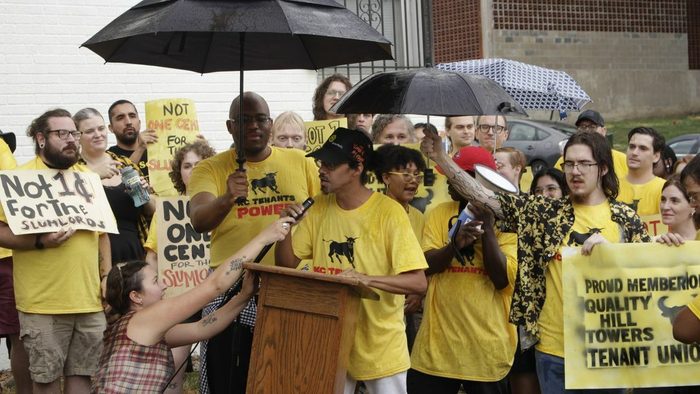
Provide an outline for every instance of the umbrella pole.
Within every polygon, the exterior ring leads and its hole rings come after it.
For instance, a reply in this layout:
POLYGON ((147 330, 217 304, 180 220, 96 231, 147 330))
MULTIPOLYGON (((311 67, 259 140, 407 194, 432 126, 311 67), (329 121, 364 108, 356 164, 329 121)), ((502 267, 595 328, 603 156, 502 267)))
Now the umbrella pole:
POLYGON ((243 111, 244 75, 244 53, 245 33, 241 32, 239 35, 240 50, 239 57, 240 72, 239 70, 239 103, 238 126, 238 142, 236 145, 236 160, 239 166, 239 171, 244 171, 244 164, 246 160, 244 148, 245 126, 243 121, 244 117, 243 111))

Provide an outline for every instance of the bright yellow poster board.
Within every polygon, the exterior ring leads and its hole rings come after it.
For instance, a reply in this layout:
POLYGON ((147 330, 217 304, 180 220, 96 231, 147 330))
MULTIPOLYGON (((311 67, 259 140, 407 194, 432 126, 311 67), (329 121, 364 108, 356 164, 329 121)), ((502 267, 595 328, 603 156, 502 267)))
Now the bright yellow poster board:
POLYGON ((146 111, 146 128, 155 130, 158 136, 158 142, 147 145, 148 151, 149 181, 158 196, 178 196, 169 176, 171 161, 176 150, 184 145, 195 141, 199 132, 199 126, 194 102, 190 99, 178 98, 147 101, 145 105, 146 111))
POLYGON ((156 220, 158 240, 158 265, 159 277, 167 286, 166 297, 172 297, 180 294, 202 283, 208 275, 210 260, 210 233, 197 233, 192 226, 189 215, 189 197, 182 196, 178 197, 157 198, 156 220))
POLYGON ((656 243, 640 244, 603 244, 595 247, 591 256, 582 256, 577 248, 565 248, 563 254, 565 372, 567 389, 684 386, 700 384, 700 345, 685 345, 673 339, 672 320, 678 312, 700 292, 700 242, 691 241, 680 247, 670 247, 656 243))
POLYGON ((343 117, 338 119, 314 121, 305 121, 304 124, 306 131, 307 142, 306 147, 306 153, 312 152, 320 148, 323 144, 333 132, 335 130, 340 127, 347 128, 347 118, 343 117))
POLYGON ((116 222, 99 177, 96 173, 48 169, 50 170, 16 170, 0 171, 0 199, 9 227, 15 235, 55 232, 65 228, 69 228, 118 234, 116 222))
POLYGON ((655 237, 661 234, 664 234, 668 232, 668 226, 662 223, 661 214, 656 214, 654 215, 648 215, 640 217, 643 222, 646 229, 650 236, 655 237))

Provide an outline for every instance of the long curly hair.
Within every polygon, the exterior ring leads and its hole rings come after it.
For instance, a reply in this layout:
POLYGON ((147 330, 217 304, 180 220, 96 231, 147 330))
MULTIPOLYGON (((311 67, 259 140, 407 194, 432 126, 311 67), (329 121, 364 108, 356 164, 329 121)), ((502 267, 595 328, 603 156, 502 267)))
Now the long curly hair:
POLYGON ((343 83, 348 91, 352 88, 352 84, 348 78, 342 74, 336 73, 326 78, 316 89, 314 93, 312 111, 314 116, 314 120, 327 120, 327 115, 323 105, 323 101, 325 94, 331 83, 337 81, 343 83))
POLYGON ((204 140, 196 140, 196 141, 183 146, 176 151, 171 162, 171 170, 169 173, 170 178, 179 194, 184 195, 186 192, 186 186, 182 180, 181 169, 182 163, 186 154, 192 152, 200 156, 202 160, 216 155, 216 151, 204 140))

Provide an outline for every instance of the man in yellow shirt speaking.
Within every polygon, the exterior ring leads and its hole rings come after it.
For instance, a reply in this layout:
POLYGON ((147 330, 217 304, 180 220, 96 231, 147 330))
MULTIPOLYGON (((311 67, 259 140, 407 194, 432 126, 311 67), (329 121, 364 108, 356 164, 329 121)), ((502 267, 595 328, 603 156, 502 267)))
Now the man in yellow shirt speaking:
MULTIPOLYGON (((374 192, 365 186, 374 160, 371 140, 361 131, 338 128, 320 149, 308 155, 316 159, 323 194, 315 197, 315 202, 298 226, 294 234, 279 242, 276 249, 276 261, 279 266, 296 267, 302 259, 312 260, 314 271, 327 274, 342 274, 355 276, 367 285, 376 289, 380 296, 380 301, 362 299, 352 348, 350 353, 345 388, 345 394, 353 394, 357 381, 363 381, 371 394, 406 394, 406 373, 410 364, 403 318, 404 294, 424 293, 427 283, 423 271, 427 265, 419 244, 403 207, 396 201, 382 194, 374 192)), ((299 217, 302 212, 301 205, 295 204, 284 210, 280 215, 299 217)))

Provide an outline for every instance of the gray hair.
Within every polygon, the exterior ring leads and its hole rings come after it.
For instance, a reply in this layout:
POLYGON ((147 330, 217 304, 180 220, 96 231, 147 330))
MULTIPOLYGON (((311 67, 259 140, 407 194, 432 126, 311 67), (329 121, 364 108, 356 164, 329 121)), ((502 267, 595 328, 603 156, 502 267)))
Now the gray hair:
POLYGON ((72 118, 77 128, 79 128, 79 124, 83 121, 88 119, 92 117, 99 117, 104 119, 99 111, 91 107, 87 107, 80 110, 74 114, 72 118))
POLYGON ((403 120, 404 122, 407 134, 410 136, 411 142, 415 142, 416 140, 415 130, 411 121, 404 115, 381 114, 377 115, 372 125, 371 132, 372 141, 376 144, 379 137, 383 131, 388 125, 396 120, 403 120))

